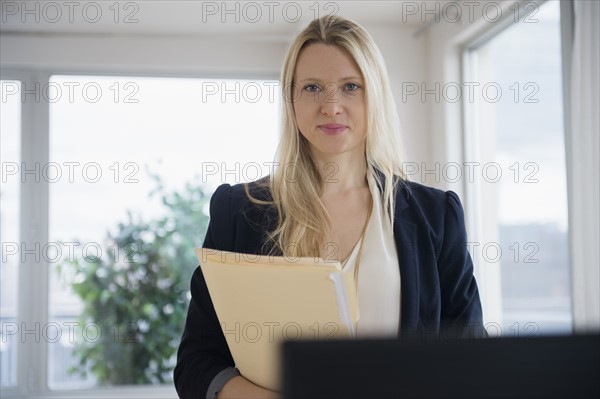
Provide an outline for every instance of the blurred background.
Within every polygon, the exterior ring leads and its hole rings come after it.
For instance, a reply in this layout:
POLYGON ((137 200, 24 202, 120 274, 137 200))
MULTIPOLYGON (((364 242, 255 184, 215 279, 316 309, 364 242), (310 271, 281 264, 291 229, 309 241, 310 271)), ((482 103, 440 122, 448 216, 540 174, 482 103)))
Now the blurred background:
POLYGON ((357 21, 373 36, 385 59, 403 129, 405 170, 411 180, 458 193, 465 209, 469 244, 482 299, 486 326, 491 335, 523 337, 597 330, 599 325, 598 184, 598 6, 586 1, 339 1, 335 2, 163 1, 2 1, 1 5, 0 54, 1 182, 0 381, 3 397, 174 397, 172 371, 189 299, 189 280, 197 264, 192 248, 203 245, 210 196, 219 184, 253 181, 272 172, 279 135, 282 100, 279 73, 288 44, 312 19, 332 13, 357 21))

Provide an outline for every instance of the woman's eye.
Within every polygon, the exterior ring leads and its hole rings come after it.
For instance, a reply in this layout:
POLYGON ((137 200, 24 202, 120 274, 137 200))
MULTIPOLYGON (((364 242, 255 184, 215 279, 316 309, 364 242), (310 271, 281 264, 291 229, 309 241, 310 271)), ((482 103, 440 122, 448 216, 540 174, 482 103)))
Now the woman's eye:
POLYGON ((314 92, 312 93, 319 91, 319 87, 315 84, 309 84, 304 87, 304 91, 305 90, 309 92, 314 92))
POLYGON ((354 83, 347 83, 345 86, 346 90, 351 91, 355 91, 359 89, 361 87, 358 84, 354 83))

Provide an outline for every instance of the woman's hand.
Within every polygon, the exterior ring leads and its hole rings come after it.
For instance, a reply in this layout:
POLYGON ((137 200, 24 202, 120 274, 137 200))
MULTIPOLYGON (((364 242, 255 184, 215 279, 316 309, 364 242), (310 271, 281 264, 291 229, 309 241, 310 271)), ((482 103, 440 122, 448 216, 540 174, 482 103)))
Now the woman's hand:
POLYGON ((259 398, 264 399, 280 399, 281 397, 280 393, 266 389, 254 384, 242 376, 236 376, 228 381, 217 394, 216 399, 244 399, 248 399, 252 398, 257 399, 259 398))

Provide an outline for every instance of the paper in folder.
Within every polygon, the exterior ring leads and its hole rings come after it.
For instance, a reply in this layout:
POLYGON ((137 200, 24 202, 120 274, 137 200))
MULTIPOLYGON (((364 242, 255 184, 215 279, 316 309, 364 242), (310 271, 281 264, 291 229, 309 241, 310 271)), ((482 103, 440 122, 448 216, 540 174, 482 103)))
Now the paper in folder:
POLYGON ((222 329, 236 365, 242 375, 257 385, 273 390, 279 390, 280 369, 279 344, 284 340, 312 340, 345 339, 355 337, 356 322, 359 318, 358 303, 353 274, 343 273, 339 262, 326 261, 321 258, 291 258, 243 254, 203 248, 195 248, 202 271, 222 329))

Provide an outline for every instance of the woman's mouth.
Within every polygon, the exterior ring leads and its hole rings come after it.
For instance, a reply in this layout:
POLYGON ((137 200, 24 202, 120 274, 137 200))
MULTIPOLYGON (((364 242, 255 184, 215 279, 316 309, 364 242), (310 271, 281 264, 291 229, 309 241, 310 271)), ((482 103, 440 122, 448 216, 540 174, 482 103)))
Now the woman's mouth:
POLYGON ((318 128, 326 134, 330 135, 334 135, 339 134, 346 130, 347 126, 340 124, 326 124, 322 125, 319 125, 318 128))

